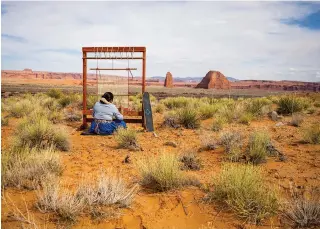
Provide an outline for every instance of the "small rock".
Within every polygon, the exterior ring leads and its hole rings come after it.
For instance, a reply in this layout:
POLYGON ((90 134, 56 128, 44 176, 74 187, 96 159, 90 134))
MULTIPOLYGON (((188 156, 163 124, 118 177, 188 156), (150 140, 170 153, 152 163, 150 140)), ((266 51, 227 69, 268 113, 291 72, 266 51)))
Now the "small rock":
POLYGON ((283 122, 279 122, 274 125, 277 127, 284 126, 285 124, 283 122))
POLYGON ((131 160, 129 155, 128 154, 122 162, 123 163, 131 163, 131 160))
POLYGON ((158 138, 158 136, 154 131, 153 133, 154 137, 158 138))
POLYGON ((172 141, 167 141, 169 142, 165 142, 164 145, 168 146, 177 147, 177 143, 176 143, 172 141))
POLYGON ((280 118, 279 117, 276 111, 272 111, 271 115, 271 119, 274 121, 276 121, 280 118))

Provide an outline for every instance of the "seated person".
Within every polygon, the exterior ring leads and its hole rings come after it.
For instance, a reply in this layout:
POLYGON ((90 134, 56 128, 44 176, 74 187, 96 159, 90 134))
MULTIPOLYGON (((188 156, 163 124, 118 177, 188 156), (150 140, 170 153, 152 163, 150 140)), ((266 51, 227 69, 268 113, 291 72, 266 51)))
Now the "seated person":
POLYGON ((126 124, 123 120, 123 115, 118 111, 117 107, 113 104, 112 105, 114 95, 110 92, 106 92, 102 97, 99 102, 96 102, 93 108, 93 113, 94 121, 92 121, 91 126, 89 132, 104 135, 111 135, 118 127, 122 127, 126 128, 126 124))

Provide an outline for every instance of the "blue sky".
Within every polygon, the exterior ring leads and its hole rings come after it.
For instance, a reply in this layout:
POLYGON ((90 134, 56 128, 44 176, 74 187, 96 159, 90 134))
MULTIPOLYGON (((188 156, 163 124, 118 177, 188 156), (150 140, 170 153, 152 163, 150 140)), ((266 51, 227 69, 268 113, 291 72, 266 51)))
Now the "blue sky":
MULTIPOLYGON (((320 2, 180 2, 40 2, 5 2, 1 3, 1 47, 2 69, 18 69, 30 68, 41 71, 82 72, 81 46, 147 46, 147 76, 165 76, 166 72, 170 70, 174 77, 203 76, 210 70, 219 70, 227 76, 246 79, 320 81, 320 2)), ((120 62, 114 61, 114 67, 128 66, 128 62, 120 62)), ((102 67, 110 67, 111 63, 106 61, 98 64, 102 67)), ((130 61, 130 67, 139 67, 138 62, 130 61)), ((96 67, 97 63, 91 60, 89 67, 96 67)), ((139 75, 141 71, 137 71, 135 75, 139 75)))

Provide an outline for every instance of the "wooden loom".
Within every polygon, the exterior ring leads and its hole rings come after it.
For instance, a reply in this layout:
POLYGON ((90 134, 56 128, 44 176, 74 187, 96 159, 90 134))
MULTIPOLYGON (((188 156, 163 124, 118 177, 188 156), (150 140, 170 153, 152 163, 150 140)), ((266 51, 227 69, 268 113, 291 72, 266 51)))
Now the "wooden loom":
MULTIPOLYGON (((137 60, 142 59, 142 78, 141 91, 143 95, 145 91, 146 81, 146 47, 82 47, 83 60, 83 112, 83 122, 81 127, 82 129, 87 128, 89 122, 93 121, 93 118, 87 116, 92 116, 92 109, 87 109, 87 60, 100 60, 104 59, 115 60, 117 59, 122 60, 128 60, 133 59, 137 60), (115 56, 108 55, 110 56, 105 55, 105 57, 97 56, 91 57, 87 55, 91 53, 105 53, 109 53, 121 54, 119 56, 113 55, 115 56), (139 53, 143 55, 140 57, 136 57, 132 56, 136 53, 139 53), (127 55, 125 56, 121 55, 124 53, 131 53, 131 57, 127 55)), ((146 127, 145 122, 145 118, 142 105, 142 111, 133 111, 128 108, 121 108, 120 111, 124 116, 124 121, 128 123, 141 123, 144 128, 146 127)), ((138 70, 135 68, 118 68, 101 68, 97 67, 95 68, 90 68, 90 70, 94 70, 98 71, 105 70, 110 71, 115 70, 117 71, 122 70, 130 72, 133 79, 133 76, 130 70, 138 70)), ((123 96, 129 96, 129 88, 127 95, 120 95, 123 96)), ((128 89, 129 87, 129 73, 128 75, 128 89)))

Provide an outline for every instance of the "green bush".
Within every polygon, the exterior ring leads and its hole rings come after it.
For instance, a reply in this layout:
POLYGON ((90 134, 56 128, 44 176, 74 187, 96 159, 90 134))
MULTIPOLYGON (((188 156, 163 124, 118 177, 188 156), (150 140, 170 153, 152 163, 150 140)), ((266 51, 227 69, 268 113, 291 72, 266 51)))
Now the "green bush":
POLYGON ((278 103, 278 113, 283 114, 291 114, 293 113, 302 111, 307 109, 311 104, 310 100, 309 100, 305 98, 293 96, 287 96, 289 95, 281 97, 280 96, 278 103))
POLYGON ((185 97, 173 97, 171 98, 167 98, 163 100, 162 101, 165 106, 169 109, 173 109, 186 107, 190 102, 190 99, 185 97))
POLYGON ((270 143, 270 139, 268 134, 267 133, 262 131, 260 132, 257 131, 257 132, 252 133, 250 136, 248 148, 248 152, 250 159, 250 161, 254 164, 258 164, 264 162, 265 162, 267 155, 268 157, 268 152, 267 147, 270 143))
POLYGON ((264 219, 273 215, 277 212, 279 206, 276 192, 267 186, 261 168, 251 165, 229 164, 225 164, 218 175, 213 179, 214 187, 214 191, 208 194, 208 199, 226 205, 237 214, 237 216, 245 220, 258 224, 264 219))
POLYGON ((200 118, 204 120, 207 119, 212 118, 215 113, 217 112, 218 108, 217 106, 208 104, 202 104, 199 108, 199 110, 200 118))
POLYGON ((200 127, 200 120, 198 112, 194 108, 190 107, 186 107, 178 110, 177 113, 179 123, 188 129, 195 129, 200 127))
POLYGON ((59 99, 63 96, 63 94, 61 90, 59 89, 50 89, 46 94, 50 97, 52 98, 59 99))
POLYGON ((258 117, 265 114, 268 110, 268 106, 271 105, 272 102, 269 99, 265 98, 256 98, 254 99, 248 100, 246 106, 246 111, 254 116, 258 117))

